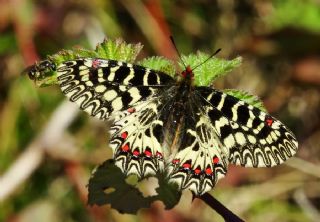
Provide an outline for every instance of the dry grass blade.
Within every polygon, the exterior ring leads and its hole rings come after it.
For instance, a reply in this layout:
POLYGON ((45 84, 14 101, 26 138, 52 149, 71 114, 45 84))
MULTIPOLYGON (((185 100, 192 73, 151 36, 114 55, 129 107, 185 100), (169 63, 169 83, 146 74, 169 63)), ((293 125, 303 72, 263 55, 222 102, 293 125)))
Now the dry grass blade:
POLYGON ((33 141, 9 168, 0 178, 0 203, 6 199, 25 181, 29 178, 32 173, 38 168, 42 161, 44 157, 45 152, 56 144, 60 140, 63 135, 66 128, 68 127, 75 117, 79 109, 73 104, 69 102, 65 101, 55 110, 41 134, 33 141))

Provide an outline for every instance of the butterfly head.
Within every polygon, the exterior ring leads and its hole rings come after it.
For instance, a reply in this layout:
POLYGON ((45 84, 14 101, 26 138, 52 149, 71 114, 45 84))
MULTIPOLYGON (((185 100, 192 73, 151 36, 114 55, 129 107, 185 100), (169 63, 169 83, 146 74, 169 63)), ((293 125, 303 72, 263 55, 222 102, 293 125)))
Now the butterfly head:
POLYGON ((184 71, 183 70, 181 74, 184 79, 193 79, 194 77, 193 71, 189 65, 188 65, 184 71))

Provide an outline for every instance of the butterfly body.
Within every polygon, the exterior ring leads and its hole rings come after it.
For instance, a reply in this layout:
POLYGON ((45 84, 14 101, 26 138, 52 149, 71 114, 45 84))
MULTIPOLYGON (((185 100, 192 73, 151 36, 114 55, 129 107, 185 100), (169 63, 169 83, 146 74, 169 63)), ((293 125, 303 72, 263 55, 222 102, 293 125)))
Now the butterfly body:
POLYGON ((111 122, 110 133, 111 137, 109 143, 114 152, 115 163, 126 175, 135 174, 142 178, 162 172, 166 174, 169 182, 176 183, 181 190, 190 189, 194 194, 199 195, 211 190, 220 178, 225 176, 229 163, 249 167, 269 167, 277 165, 294 155, 297 150, 298 143, 291 131, 279 121, 255 107, 237 98, 210 87, 194 85, 194 72, 189 66, 175 79, 167 74, 140 66, 118 61, 95 58, 80 58, 62 63, 57 68, 57 76, 62 92, 73 102, 92 116, 111 122))

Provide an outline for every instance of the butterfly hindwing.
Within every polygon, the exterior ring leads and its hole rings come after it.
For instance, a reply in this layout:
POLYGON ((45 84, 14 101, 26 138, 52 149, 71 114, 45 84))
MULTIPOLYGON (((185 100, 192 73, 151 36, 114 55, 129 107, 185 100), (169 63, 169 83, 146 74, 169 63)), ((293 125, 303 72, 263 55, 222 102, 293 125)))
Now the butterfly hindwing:
MULTIPOLYGON (((200 195, 212 189, 219 179, 223 178, 227 171, 228 160, 223 152, 219 149, 217 143, 214 147, 214 142, 220 142, 216 138, 211 141, 202 141, 200 137, 202 133, 198 133, 192 129, 187 129, 182 138, 186 140, 189 144, 182 144, 179 151, 174 156, 171 162, 167 164, 169 181, 177 183, 181 189, 191 189, 195 194, 200 195)), ((207 132, 211 134, 211 131, 207 132)), ((197 127, 201 128, 202 126, 197 127)))
POLYGON ((297 150, 298 143, 291 131, 278 120, 272 117, 268 114, 234 97, 213 89, 205 87, 199 87, 197 91, 204 97, 208 104, 207 113, 222 142, 230 151, 229 161, 231 163, 248 167, 270 167, 280 164, 294 155, 297 150))
POLYGON ((147 176, 156 174, 164 169, 164 164, 162 144, 163 138, 163 122, 158 117, 158 108, 161 104, 157 100, 144 101, 138 105, 116 115, 114 122, 110 130, 111 135, 110 144, 114 151, 114 158, 117 165, 126 175, 135 174, 142 178, 147 176))
POLYGON ((58 78, 62 92, 73 102, 77 103, 81 109, 87 112, 91 115, 103 119, 107 119, 114 113, 121 111, 133 106, 141 101, 144 101, 156 95, 159 89, 173 82, 173 78, 164 73, 154 71, 144 67, 116 61, 112 60, 85 58, 75 60, 67 61, 57 67, 58 78))

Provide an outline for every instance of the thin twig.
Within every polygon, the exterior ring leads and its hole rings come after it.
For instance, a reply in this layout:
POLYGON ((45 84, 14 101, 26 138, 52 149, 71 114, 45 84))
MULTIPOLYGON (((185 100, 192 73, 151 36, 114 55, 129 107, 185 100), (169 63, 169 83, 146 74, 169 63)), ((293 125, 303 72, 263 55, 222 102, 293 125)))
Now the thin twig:
POLYGON ((226 222, 244 222, 244 221, 228 209, 221 203, 211 195, 209 193, 205 193, 205 194, 199 197, 198 198, 202 200, 214 210, 222 216, 226 222))

